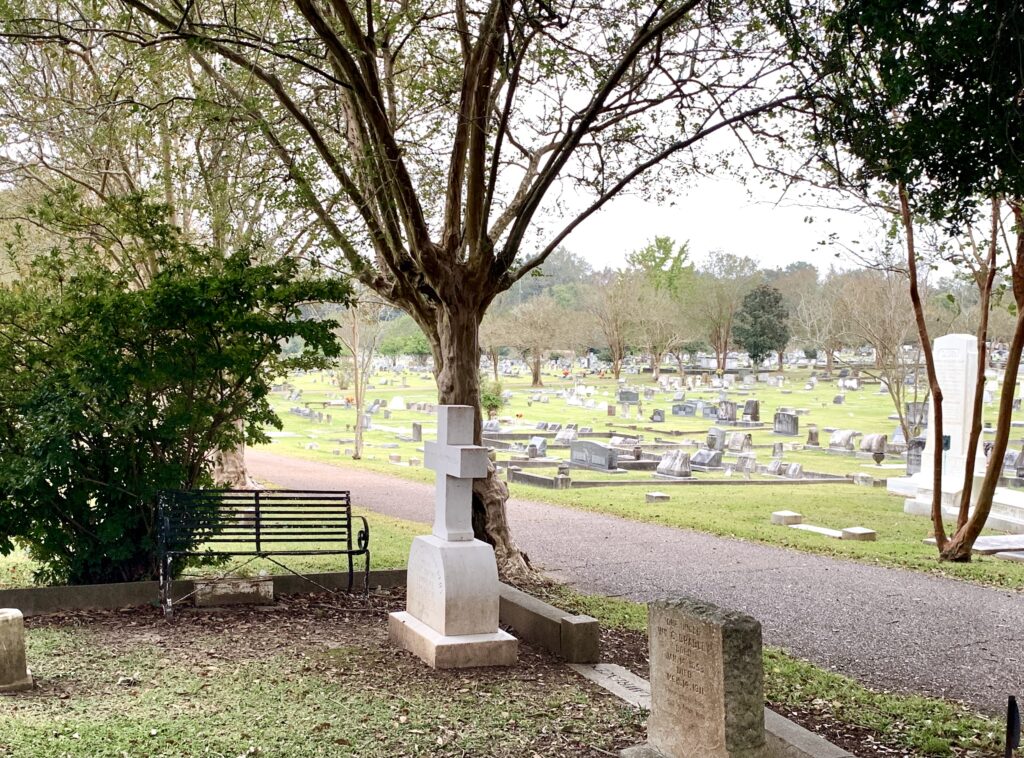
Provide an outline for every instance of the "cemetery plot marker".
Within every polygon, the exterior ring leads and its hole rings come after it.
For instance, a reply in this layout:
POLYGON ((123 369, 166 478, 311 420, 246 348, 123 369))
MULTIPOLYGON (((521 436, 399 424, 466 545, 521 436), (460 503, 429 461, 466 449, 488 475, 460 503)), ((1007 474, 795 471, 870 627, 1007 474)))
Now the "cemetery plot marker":
POLYGON ((407 611, 389 615, 389 635, 395 644, 414 653, 433 668, 459 668, 495 665, 513 665, 517 659, 517 639, 498 628, 499 592, 497 569, 492 546, 473 538, 471 519, 472 479, 486 477, 488 464, 486 449, 473 444, 474 409, 469 406, 439 406, 438 411, 438 434, 436 442, 425 442, 425 465, 435 470, 437 482, 433 534, 413 539, 408 566, 407 611))
POLYGON ((744 614, 724 610, 694 598, 653 602, 649 607, 649 626, 652 703, 648 726, 648 743, 621 751, 623 758, 766 758, 761 627, 757 620, 744 614))

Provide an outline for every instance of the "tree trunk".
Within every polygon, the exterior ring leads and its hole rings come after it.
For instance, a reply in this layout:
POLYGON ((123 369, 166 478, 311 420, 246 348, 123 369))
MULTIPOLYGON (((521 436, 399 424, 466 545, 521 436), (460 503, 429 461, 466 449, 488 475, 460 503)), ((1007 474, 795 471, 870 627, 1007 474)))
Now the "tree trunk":
MULTIPOLYGON (((248 475, 245 463, 245 444, 242 442, 231 450, 219 451, 214 457, 212 475, 216 486, 232 489, 253 489, 258 487, 257 483, 252 479, 248 475)), ((237 429, 241 432, 244 422, 239 419, 233 422, 237 429)))
POLYGON ((652 351, 651 359, 652 381, 657 382, 660 377, 660 370, 663 354, 659 353, 653 353, 652 351))
POLYGON ((531 362, 532 384, 532 388, 540 388, 544 386, 541 378, 541 369, 542 361, 539 351, 534 353, 531 362))
POLYGON ((778 354, 778 369, 780 372, 784 371, 784 351, 780 350, 778 354))
POLYGON ((833 371, 834 365, 834 352, 830 349, 826 349, 825 352, 826 362, 826 366, 825 370, 829 375, 833 371))
MULTIPOLYGON (((435 334, 428 333, 429 338, 436 336, 438 343, 434 346, 436 379, 440 404, 467 405, 475 408, 475 442, 480 445, 482 420, 479 399, 479 324, 483 313, 466 303, 455 302, 437 305, 435 334)), ((493 546, 500 574, 507 578, 529 577, 533 572, 527 556, 518 548, 509 529, 505 504, 508 498, 508 488, 498 477, 495 467, 490 465, 487 478, 474 480, 473 515, 474 537, 493 546)))
POLYGON ((490 351, 490 358, 491 356, 493 375, 495 384, 500 383, 498 361, 499 356, 497 348, 495 348, 490 351))

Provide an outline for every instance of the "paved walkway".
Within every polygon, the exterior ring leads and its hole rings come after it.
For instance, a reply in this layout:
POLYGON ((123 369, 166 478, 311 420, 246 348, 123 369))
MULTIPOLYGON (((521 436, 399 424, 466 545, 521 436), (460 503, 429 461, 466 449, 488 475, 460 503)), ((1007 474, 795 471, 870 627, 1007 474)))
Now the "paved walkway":
MULTIPOLYGON (((644 601, 661 596, 693 595, 752 614, 763 622, 765 642, 876 687, 960 699, 993 714, 1004 710, 1007 694, 1024 695, 1024 594, 997 590, 919 573, 840 560, 513 498, 508 507, 514 536, 535 565, 585 591, 644 601)), ((255 478, 289 488, 348 489, 359 506, 399 518, 428 523, 432 520, 432 486, 353 468, 311 462, 250 450, 246 459, 255 478)))

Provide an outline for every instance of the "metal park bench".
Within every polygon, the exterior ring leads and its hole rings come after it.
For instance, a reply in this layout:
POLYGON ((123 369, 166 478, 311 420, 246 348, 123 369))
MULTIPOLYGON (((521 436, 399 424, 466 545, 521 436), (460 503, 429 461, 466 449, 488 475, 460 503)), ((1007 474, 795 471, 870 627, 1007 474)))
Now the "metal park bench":
POLYGON ((343 491, 248 490, 166 491, 160 495, 158 517, 160 603, 169 617, 174 603, 187 599, 192 593, 176 599, 172 598, 174 568, 190 557, 207 558, 248 557, 244 563, 265 559, 327 591, 332 591, 278 561, 277 556, 345 555, 348 563, 348 591, 352 592, 355 560, 360 555, 364 560, 363 594, 368 591, 370 558, 369 547, 369 528, 365 518, 351 514, 350 492, 343 491), (353 519, 361 521, 361 528, 353 534, 353 519))

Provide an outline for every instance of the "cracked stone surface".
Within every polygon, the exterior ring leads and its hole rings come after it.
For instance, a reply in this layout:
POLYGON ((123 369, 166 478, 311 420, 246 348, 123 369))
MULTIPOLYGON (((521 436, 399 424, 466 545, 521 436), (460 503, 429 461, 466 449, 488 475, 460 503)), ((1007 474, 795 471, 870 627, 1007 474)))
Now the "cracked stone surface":
MULTIPOLYGON (((1024 692, 1024 593, 995 589, 912 571, 880 567, 592 513, 512 497, 508 513, 515 538, 537 567, 581 590, 643 601, 682 595, 700 597, 721 606, 747 613, 761 620, 765 642, 876 688, 961 700, 992 714, 1003 713, 1007 694, 1024 692)), ((433 517, 433 486, 354 468, 298 460, 251 449, 246 455, 250 473, 259 480, 290 488, 350 489, 354 504, 390 516, 429 524, 433 517)))

